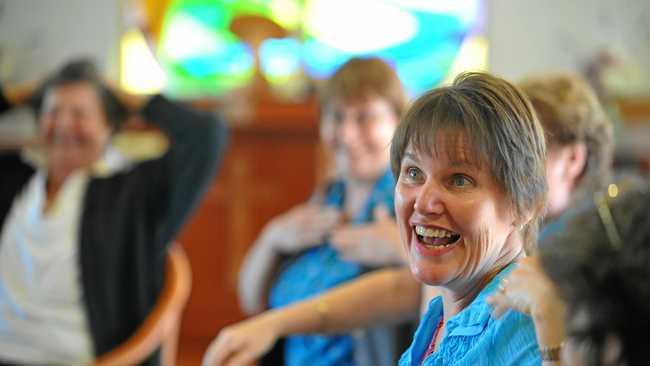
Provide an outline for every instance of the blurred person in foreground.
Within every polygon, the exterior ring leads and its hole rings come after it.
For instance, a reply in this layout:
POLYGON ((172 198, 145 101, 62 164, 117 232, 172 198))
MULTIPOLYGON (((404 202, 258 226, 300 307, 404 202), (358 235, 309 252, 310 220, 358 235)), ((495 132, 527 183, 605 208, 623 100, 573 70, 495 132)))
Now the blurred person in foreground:
MULTIPOLYGON (((16 93, 8 87, 0 95, 0 112, 31 100, 36 108, 40 143, 21 150, 0 153, 0 226, 0 362, 15 364, 87 364, 124 342, 139 327, 155 305, 163 285, 167 249, 211 182, 225 145, 225 126, 218 118, 192 110, 157 94, 149 99, 120 94, 106 85, 91 62, 82 60, 68 63, 47 80, 39 91, 16 93), (157 128, 167 135, 169 146, 162 155, 145 161, 131 161, 112 145, 111 137, 136 112, 148 125, 157 128)), ((146 364, 159 364, 158 356, 154 355, 146 364)))
POLYGON ((557 238, 541 248, 539 257, 526 258, 512 274, 501 283, 499 292, 490 299, 497 315, 510 308, 532 314, 538 334, 554 335, 556 346, 545 350, 546 357, 553 360, 556 365, 596 366, 615 365, 646 365, 648 361, 647 346, 642 334, 650 327, 650 312, 647 305, 650 300, 650 214, 650 186, 646 181, 645 186, 635 188, 624 193, 612 191, 607 194, 595 196, 594 206, 571 219, 567 230, 557 234, 557 238))

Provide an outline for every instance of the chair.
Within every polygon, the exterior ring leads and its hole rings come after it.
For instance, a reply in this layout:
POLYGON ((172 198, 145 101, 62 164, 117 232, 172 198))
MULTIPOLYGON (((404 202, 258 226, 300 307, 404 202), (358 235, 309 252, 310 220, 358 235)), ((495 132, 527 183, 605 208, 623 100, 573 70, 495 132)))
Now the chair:
POLYGON ((122 365, 134 365, 143 362, 159 347, 161 347, 161 366, 171 366, 176 364, 176 354, 181 313, 189 297, 191 285, 191 271, 189 262, 183 249, 179 244, 174 244, 169 249, 167 258, 165 283, 158 300, 151 313, 131 337, 110 352, 98 357, 92 365, 97 366, 122 365))

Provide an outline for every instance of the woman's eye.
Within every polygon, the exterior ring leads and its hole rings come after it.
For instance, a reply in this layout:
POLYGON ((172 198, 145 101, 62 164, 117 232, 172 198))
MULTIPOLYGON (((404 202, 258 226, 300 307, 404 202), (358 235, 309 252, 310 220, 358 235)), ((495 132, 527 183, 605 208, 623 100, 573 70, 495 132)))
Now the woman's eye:
POLYGON ((468 177, 464 175, 460 174, 456 174, 452 176, 451 181, 452 186, 460 188, 465 188, 470 186, 473 185, 473 181, 468 177))
POLYGON ((411 179, 416 179, 420 177, 420 171, 418 168, 412 167, 408 167, 406 170, 406 175, 411 179))

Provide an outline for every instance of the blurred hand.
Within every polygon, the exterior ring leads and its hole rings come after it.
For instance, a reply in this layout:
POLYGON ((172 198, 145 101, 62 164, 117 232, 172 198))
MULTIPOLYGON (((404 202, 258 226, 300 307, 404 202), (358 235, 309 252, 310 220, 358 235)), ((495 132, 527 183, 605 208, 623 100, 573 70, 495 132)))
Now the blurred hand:
POLYGON ((375 221, 369 224, 352 226, 348 225, 338 228, 333 232, 330 240, 332 245, 338 250, 342 258, 372 266, 400 263, 404 263, 403 252, 397 224, 390 215, 387 208, 383 206, 378 206, 374 211, 375 221))
POLYGON ((542 319, 547 318, 563 318, 564 311, 564 303, 561 299, 554 284, 547 276, 542 268, 537 256, 523 258, 517 262, 517 267, 505 278, 502 281, 497 292, 487 299, 488 302, 494 306, 493 315, 497 317, 501 316, 506 310, 511 309, 531 315, 536 318, 542 319))
POLYGON ((269 351, 278 339, 276 318, 274 318, 272 313, 263 313, 263 314, 253 317, 239 323, 223 328, 216 338, 210 344, 204 356, 202 366, 249 366, 269 351))
POLYGON ((42 81, 31 81, 18 85, 2 85, 3 91, 7 100, 8 100, 11 105, 18 106, 23 105, 29 101, 29 99, 37 93, 42 85, 42 81))
POLYGON ((292 254, 307 248, 320 245, 332 231, 341 221, 341 214, 337 209, 330 207, 310 203, 306 203, 297 206, 286 213, 274 218, 267 226, 263 235, 266 241, 268 241, 275 251, 287 254, 292 254))

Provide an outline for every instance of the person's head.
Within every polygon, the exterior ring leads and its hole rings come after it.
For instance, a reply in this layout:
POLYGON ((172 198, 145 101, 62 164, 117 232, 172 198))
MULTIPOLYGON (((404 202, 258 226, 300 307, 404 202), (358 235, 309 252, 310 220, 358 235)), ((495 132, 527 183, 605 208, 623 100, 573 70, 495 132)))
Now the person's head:
POLYGON ((395 133, 391 147, 391 166, 397 181, 395 192, 395 206, 400 233, 406 248, 412 272, 421 281, 430 285, 455 286, 474 285, 486 275, 504 266, 535 245, 539 218, 544 206, 546 191, 544 133, 527 98, 514 86, 502 79, 484 73, 466 73, 458 76, 452 85, 435 89, 418 98, 405 114, 395 133))
POLYGON ((39 93, 34 99, 33 104, 39 120, 39 132, 45 144, 48 157, 48 167, 52 174, 67 174, 74 170, 89 166, 101 157, 113 131, 126 119, 127 111, 117 98, 105 85, 95 67, 91 62, 84 60, 68 63, 47 80, 39 93))
POLYGON ((642 335, 650 328, 650 245, 650 192, 647 187, 601 201, 597 206, 576 217, 569 225, 567 231, 561 233, 541 249, 541 261, 543 268, 558 288, 560 295, 567 304, 568 313, 566 325, 567 340, 563 353, 563 360, 572 365, 646 365, 648 360, 647 341, 642 335))
POLYGON ((353 58, 341 66, 326 82, 320 94, 320 102, 322 111, 321 126, 321 135, 325 145, 335 153, 337 169, 343 176, 361 180, 373 180, 389 166, 389 143, 400 116, 405 107, 406 99, 405 91, 395 70, 383 60, 374 58, 353 58))
POLYGON ((568 207, 573 197, 580 199, 584 198, 582 193, 587 194, 603 189, 609 178, 613 149, 612 126, 594 91, 584 79, 577 74, 557 73, 549 73, 527 78, 518 84, 530 99, 543 126, 546 133, 547 151, 547 177, 549 188, 547 207, 549 217, 558 216, 568 207))

